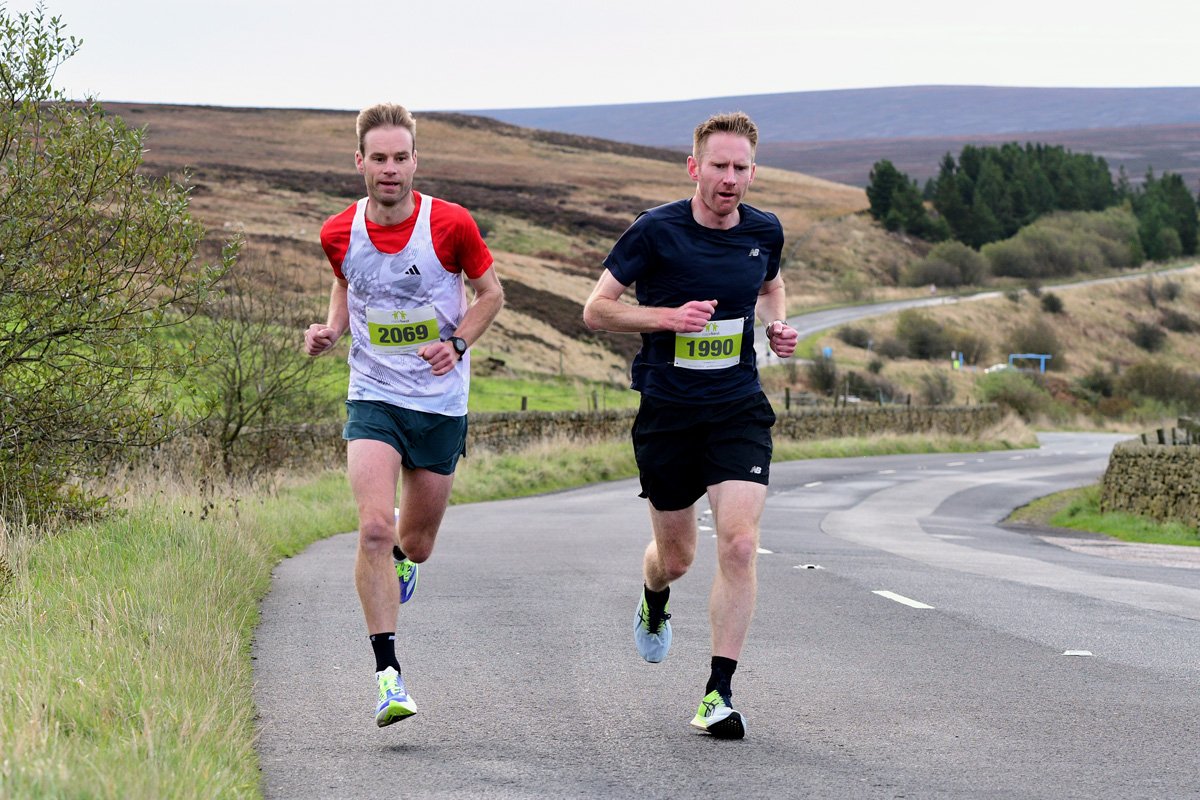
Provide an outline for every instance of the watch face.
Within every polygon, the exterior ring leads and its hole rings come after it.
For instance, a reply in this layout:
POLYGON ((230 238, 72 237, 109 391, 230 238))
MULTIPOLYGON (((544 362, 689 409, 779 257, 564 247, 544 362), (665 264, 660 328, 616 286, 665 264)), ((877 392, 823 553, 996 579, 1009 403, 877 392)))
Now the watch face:
POLYGON ((457 354, 461 356, 467 351, 467 344, 465 340, 460 337, 451 337, 450 340, 457 354))

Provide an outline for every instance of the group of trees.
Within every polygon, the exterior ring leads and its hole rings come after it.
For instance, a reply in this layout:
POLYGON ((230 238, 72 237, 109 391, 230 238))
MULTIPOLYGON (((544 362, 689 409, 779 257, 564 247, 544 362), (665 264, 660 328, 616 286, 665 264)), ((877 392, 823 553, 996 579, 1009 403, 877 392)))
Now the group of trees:
POLYGON ((37 519, 53 511, 90 506, 79 480, 137 448, 160 443, 180 430, 206 423, 217 429, 218 450, 226 450, 250 426, 280 419, 304 391, 312 361, 300 353, 296 331, 277 332, 282 312, 270 304, 271 293, 253 293, 237 271, 239 242, 231 242, 214 264, 196 257, 204 231, 190 214, 187 187, 168 179, 153 180, 142 173, 143 131, 130 129, 91 100, 70 101, 51 85, 58 66, 77 51, 80 42, 65 36, 63 24, 40 9, 12 16, 0 7, 0 520, 37 519))
POLYGON ((957 160, 947 152, 936 175, 922 189, 888 160, 877 161, 870 174, 867 190, 871 215, 889 229, 934 242, 952 239, 978 250, 991 243, 1008 239, 1037 220, 1054 212, 1097 212, 1127 203, 1138 223, 1131 242, 1137 256, 1160 260, 1197 252, 1197 203, 1178 175, 1167 173, 1157 178, 1151 170, 1141 186, 1132 186, 1122 172, 1115 182, 1104 158, 1071 152, 1060 146, 1009 143, 999 147, 964 146, 957 160))

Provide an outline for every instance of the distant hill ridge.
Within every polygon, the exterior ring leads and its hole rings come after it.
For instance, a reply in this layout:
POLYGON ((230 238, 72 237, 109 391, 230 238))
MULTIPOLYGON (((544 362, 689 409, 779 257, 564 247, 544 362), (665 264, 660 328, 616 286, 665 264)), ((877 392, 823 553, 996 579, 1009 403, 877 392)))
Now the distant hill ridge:
POLYGON ((689 146, 694 125, 715 111, 746 110, 759 124, 763 142, 787 142, 957 136, 1200 123, 1200 87, 1102 88, 1037 88, 974 86, 915 86, 719 97, 684 101, 545 108, 463 110, 517 125, 659 147, 689 146))

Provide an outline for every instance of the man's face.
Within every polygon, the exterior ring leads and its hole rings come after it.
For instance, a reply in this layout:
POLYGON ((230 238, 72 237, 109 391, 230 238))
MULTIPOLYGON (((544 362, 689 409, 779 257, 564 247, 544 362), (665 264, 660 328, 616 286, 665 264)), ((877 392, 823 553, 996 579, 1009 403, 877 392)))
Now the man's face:
POLYGON ((363 141, 365 152, 355 153, 357 170, 364 176, 368 197, 380 206, 391 207, 407 202, 411 198, 412 183, 417 164, 417 160, 412 136, 408 130, 402 127, 377 127, 367 132, 363 141))
POLYGON ((734 134, 719 132, 709 136, 702 145, 702 151, 695 157, 688 157, 688 171, 692 179, 697 182, 697 197, 705 208, 699 209, 706 216, 711 215, 719 220, 733 214, 746 193, 753 179, 755 168, 752 149, 748 139, 734 134))

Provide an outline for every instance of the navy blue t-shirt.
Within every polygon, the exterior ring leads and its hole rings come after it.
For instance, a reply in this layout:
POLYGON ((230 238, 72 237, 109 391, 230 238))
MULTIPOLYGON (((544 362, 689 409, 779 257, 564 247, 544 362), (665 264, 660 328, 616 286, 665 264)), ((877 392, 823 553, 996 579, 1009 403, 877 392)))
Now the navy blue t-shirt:
POLYGON ((644 211, 621 236, 603 264, 621 284, 636 287, 636 298, 642 306, 678 307, 689 301, 718 300, 713 321, 743 318, 740 359, 735 365, 718 369, 698 370, 675 366, 675 332, 663 331, 642 334, 642 347, 633 360, 632 387, 647 396, 680 403, 707 404, 739 399, 760 391, 754 343, 755 306, 763 283, 778 276, 784 237, 777 216, 744 204, 740 205, 740 223, 727 231, 700 226, 693 218, 690 198, 644 211))

